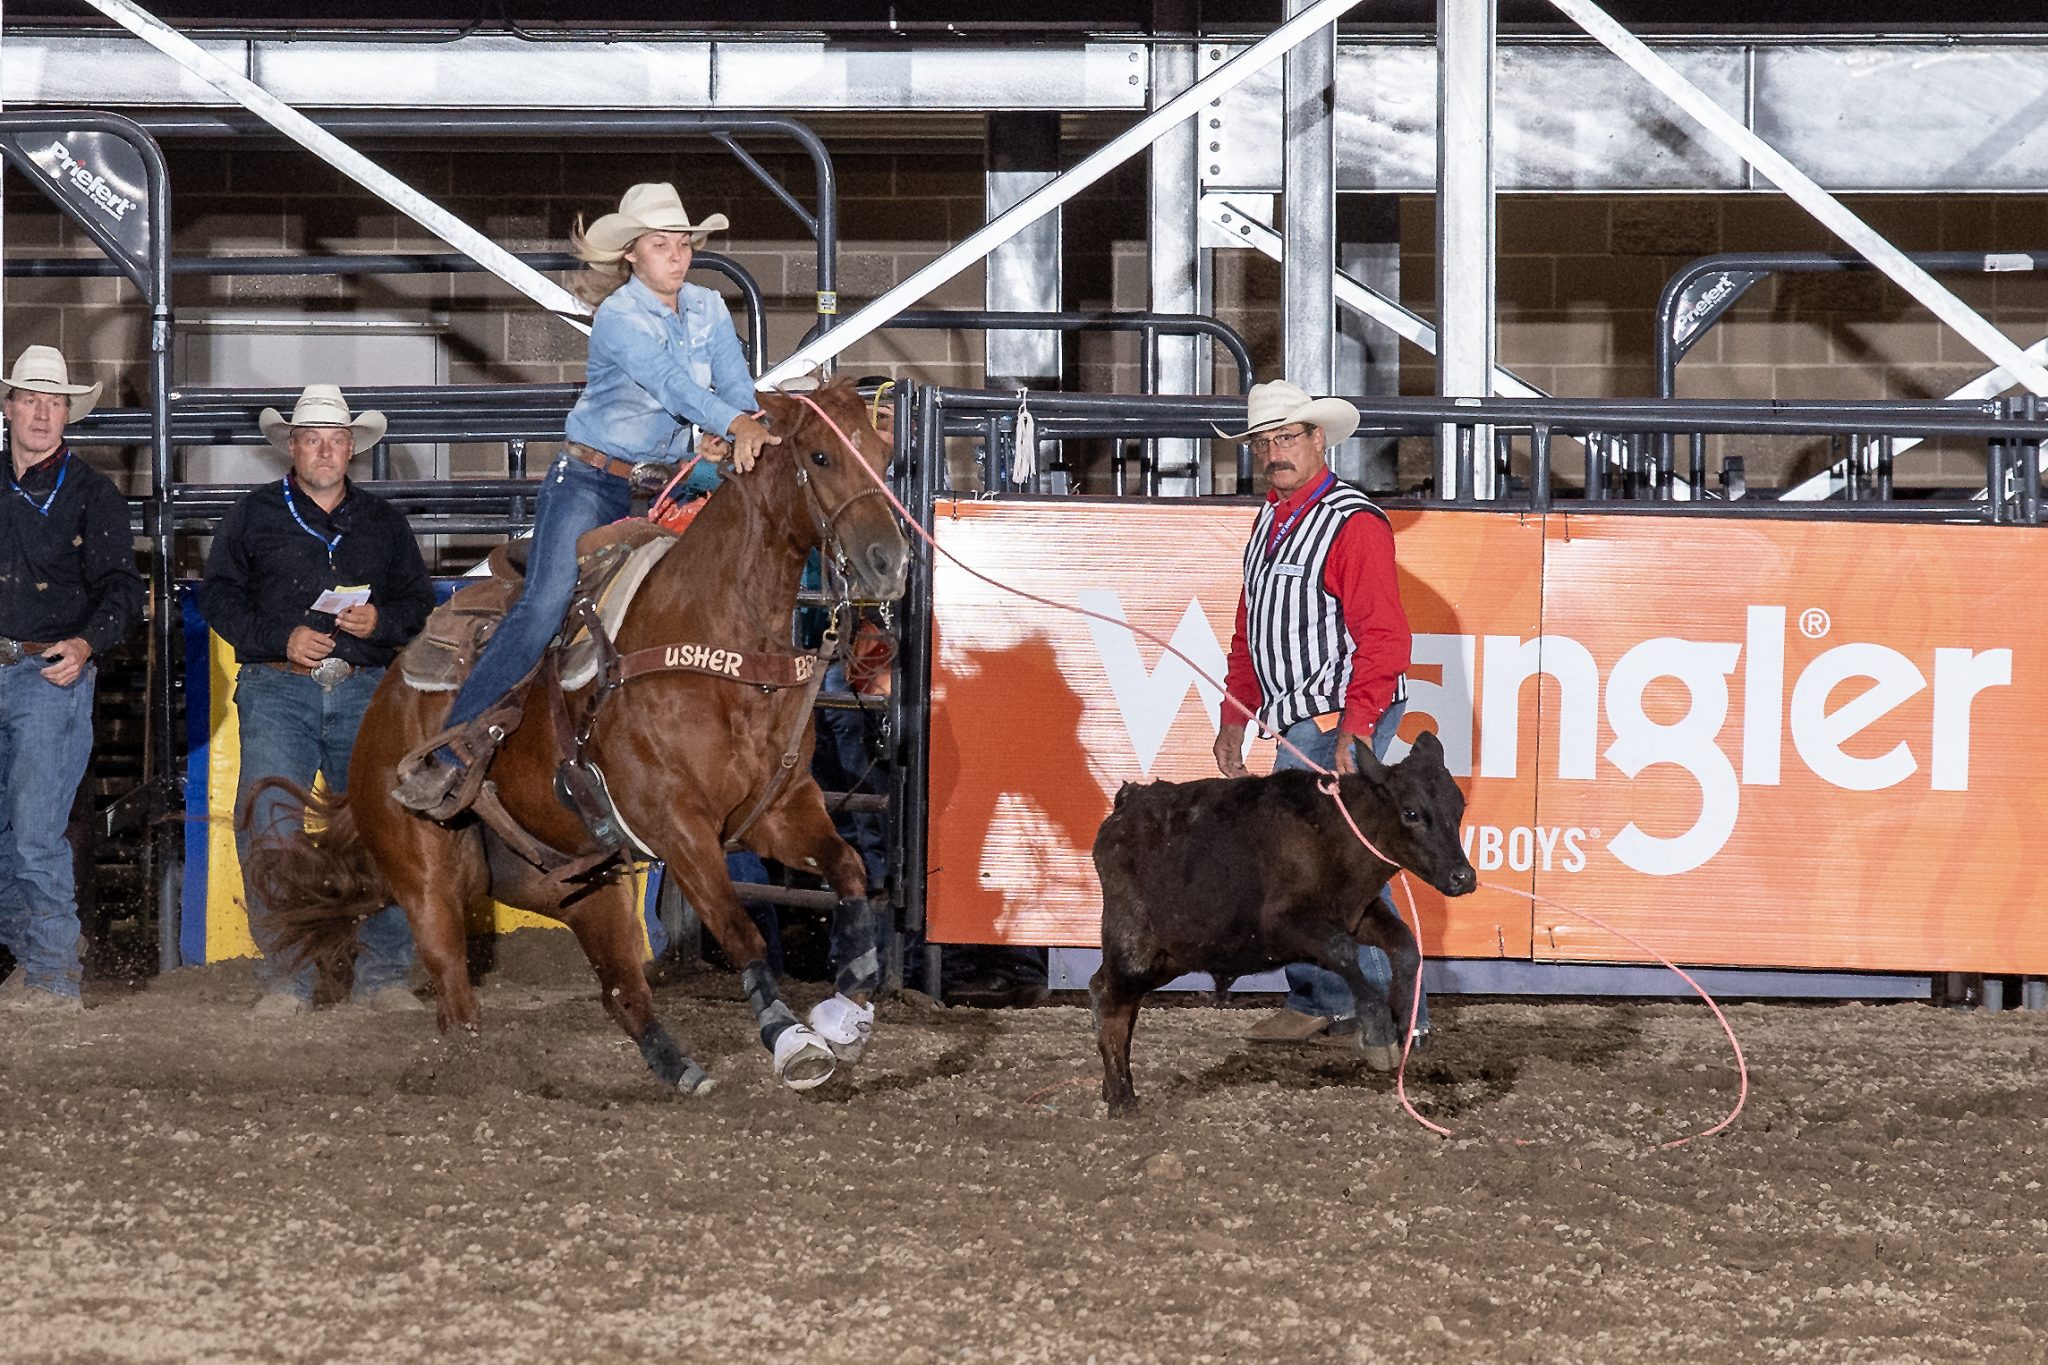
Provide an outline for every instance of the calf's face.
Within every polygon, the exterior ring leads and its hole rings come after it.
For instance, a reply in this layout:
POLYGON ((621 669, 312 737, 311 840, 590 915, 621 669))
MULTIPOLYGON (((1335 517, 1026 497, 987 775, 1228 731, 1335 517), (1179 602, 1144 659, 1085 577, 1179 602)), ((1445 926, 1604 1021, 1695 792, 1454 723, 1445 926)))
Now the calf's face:
POLYGON ((1359 748, 1360 775, 1375 802, 1382 804, 1387 817, 1379 826, 1388 839, 1380 845, 1384 853, 1416 873, 1442 893, 1453 896, 1468 894, 1477 887, 1476 873, 1465 854, 1461 840, 1461 819, 1465 804, 1464 796, 1445 766, 1442 747, 1434 733, 1424 731, 1402 762, 1390 766, 1379 763, 1362 744, 1359 748))

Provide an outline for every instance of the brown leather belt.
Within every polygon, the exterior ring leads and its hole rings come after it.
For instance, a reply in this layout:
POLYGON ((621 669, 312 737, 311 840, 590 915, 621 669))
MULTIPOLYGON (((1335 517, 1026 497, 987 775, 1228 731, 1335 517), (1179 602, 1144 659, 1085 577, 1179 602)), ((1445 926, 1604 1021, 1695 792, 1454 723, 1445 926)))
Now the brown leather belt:
POLYGON ((34 657, 38 657, 51 648, 53 644, 30 641, 22 641, 0 638, 0 666, 12 665, 34 657))
POLYGON ((575 442, 566 442, 566 451, 573 459, 609 474, 630 481, 635 467, 635 462, 618 459, 595 449, 575 442))

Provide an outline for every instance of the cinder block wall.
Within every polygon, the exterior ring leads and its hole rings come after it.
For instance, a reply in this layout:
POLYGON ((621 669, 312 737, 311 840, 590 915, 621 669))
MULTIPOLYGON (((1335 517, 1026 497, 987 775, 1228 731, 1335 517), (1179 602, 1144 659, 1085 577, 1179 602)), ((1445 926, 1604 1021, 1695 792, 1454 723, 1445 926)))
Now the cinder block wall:
MULTIPOLYGON (((815 249, 808 232, 772 194, 723 151, 678 151, 672 146, 510 149, 500 140, 422 150, 416 141, 363 147, 375 160, 514 251, 565 250, 575 216, 603 214, 637 180, 672 180, 694 216, 725 212, 734 227, 710 242, 754 275, 765 297, 769 353, 786 353, 814 322, 815 249)), ((175 288, 180 323, 235 316, 382 315, 430 322, 447 340, 451 383, 572 382, 583 377, 586 340, 489 275, 469 274, 345 278, 183 277, 175 288)), ((171 166, 175 246, 179 255, 446 251, 446 245, 303 152, 245 144, 169 143, 171 166)), ((886 289, 983 221, 980 150, 893 143, 888 151, 834 151, 840 191, 840 292, 842 313, 886 289)), ((7 284, 6 342, 10 356, 34 341, 59 345, 74 365, 109 383, 105 404, 142 405, 148 392, 147 319, 136 291, 123 280, 14 280, 7 284)), ((853 346, 843 362, 853 373, 899 373, 948 384, 978 385, 982 371, 978 333, 891 331, 853 346)), ((97 249, 18 178, 7 197, 6 243, 9 254, 98 256, 97 249)), ((771 155, 764 139, 756 154, 808 205, 814 203, 809 158, 771 155)), ((984 275, 975 267, 933 293, 926 307, 981 307, 984 275)), ((455 451, 457 472, 496 473, 502 447, 455 451)), ((702 272, 692 278, 734 294, 722 277, 702 272)), ((126 462, 132 479, 142 457, 137 452, 126 462)))
MULTIPOLYGON (((1499 200, 1500 363, 1537 387, 1563 397, 1647 397, 1655 394, 1655 304, 1666 279, 1692 259, 1719 252, 1847 249, 1796 206, 1776 196, 1514 196, 1499 200)), ((1991 365, 1905 293, 1875 272, 1775 277, 1752 288, 1683 360, 1676 372, 1679 397, 1807 399, 1939 398, 1989 369, 1991 365)), ((2048 196, 1956 196, 1945 199, 1862 196, 1848 200, 1856 212, 1908 251, 2048 251, 2048 196)), ((1246 334, 1265 378, 1277 376, 1280 357, 1280 267, 1254 252, 1219 252, 1216 273, 1216 314, 1246 334)), ((1943 282, 2024 346, 2048 335, 2048 272, 1946 275, 1943 282)), ((1409 196, 1401 204, 1401 300, 1415 312, 1435 316, 1435 203, 1409 196)), ((1778 483, 1822 468, 1829 456, 1816 442, 1734 438, 1710 443, 1709 471, 1717 475, 1722 454, 1744 455, 1751 483, 1778 483)), ((1982 447, 1922 448, 1900 457, 1900 485, 1930 487, 1982 482, 1982 447)), ((1435 391, 1435 360, 1417 347, 1399 344, 1401 392, 1421 396, 1435 391)), ((1401 482, 1412 488, 1431 476, 1433 457, 1425 441, 1402 446, 1401 482)), ((1580 478, 1558 443, 1558 479, 1571 485, 1580 478)))
MULTIPOLYGON (((1687 261, 1716 252, 1847 250, 1799 207, 1778 196, 1501 197, 1499 211, 1500 362, 1530 383, 1565 398, 1654 395, 1655 303, 1666 280, 1687 261)), ((1923 399, 1943 397, 1992 366, 1892 282, 1874 272, 1779 276, 1750 289, 1678 365, 1676 390, 1679 397, 1779 399, 1923 399)), ((2048 251, 2048 196, 1861 196, 1846 200, 1854 211, 1905 251, 2048 251)), ((2048 335, 2048 280, 2039 273, 1945 275, 1942 281, 2024 347, 2048 335)), ((1420 312, 1434 312, 1436 277, 1434 203, 1421 197, 1402 204, 1403 301, 1420 312)), ((1777 483, 1824 466, 1826 454, 1814 444, 1733 438, 1709 452, 1744 454, 1752 482, 1777 483)), ((1983 481, 1981 449, 1925 450, 1900 457, 1900 484, 1924 487, 1983 481)), ((1431 357, 1403 347, 1402 391, 1432 392, 1436 374, 1431 357)))
MULTIPOLYGON (((1717 251, 1831 248, 1830 236, 1795 206, 1773 196, 1503 197, 1500 202, 1501 363, 1559 396, 1632 396, 1652 393, 1653 307, 1662 282, 1686 260, 1717 251)), ((693 213, 726 212, 735 228, 712 243, 753 272, 767 298, 770 352, 789 350, 813 322, 814 249, 789 211, 725 153, 692 143, 560 144, 528 149, 485 140, 424 148, 414 140, 365 145, 379 161, 513 250, 563 249, 575 215, 603 213, 634 180, 673 179, 693 213)), ((1876 274, 1785 277, 1752 289, 1678 368, 1681 396, 1804 398, 1942 396, 1989 366, 1908 297, 1876 274)), ((170 143, 176 244, 180 255, 441 250, 443 245, 301 151, 243 142, 170 143)), ((377 313, 432 320, 447 340, 452 382, 554 382, 582 377, 584 340, 486 275, 333 279, 181 279, 179 318, 377 313)), ((840 190, 842 310, 880 293, 983 222, 982 149, 971 141, 833 141, 840 190)), ((124 280, 10 280, 7 289, 7 351, 48 341, 109 386, 108 403, 145 402, 146 318, 124 280)), ((1128 166, 1065 210, 1065 292, 1070 307, 1146 307, 1143 161, 1128 166)), ((1956 196, 1943 200, 1867 196, 1850 202, 1907 250, 2048 250, 2048 196, 1956 196)), ((1238 251, 1217 253, 1216 315, 1246 333, 1263 379, 1280 373, 1279 267, 1265 258, 1238 251)), ((847 354, 846 368, 970 386, 982 382, 980 335, 894 331, 866 339, 847 354)), ((1950 277, 1950 286, 2024 345, 2048 334, 2048 281, 2030 273, 1950 277)), ((97 254, 19 179, 5 202, 9 254, 97 254)), ((1139 388, 1139 343, 1129 336, 1070 339, 1066 382, 1095 391, 1139 388)), ((1434 312, 1434 204, 1414 196, 1400 206, 1402 300, 1426 316, 1434 312)), ((1810 444, 1729 441, 1725 451, 1745 454, 1753 482, 1777 482, 1822 462, 1810 444)), ((1902 459, 1901 482, 1933 486, 1982 478, 1979 454, 1931 450, 1902 459)), ((810 162, 763 141, 751 148, 803 199, 810 198, 810 162)), ((929 306, 980 306, 985 282, 976 268, 939 289, 929 306)), ((1401 345, 1401 391, 1424 395, 1435 383, 1431 357, 1401 345)), ((455 451, 457 471, 495 472, 499 448, 455 451)), ((1412 486, 1429 474, 1422 444, 1406 443, 1402 476, 1412 486)))

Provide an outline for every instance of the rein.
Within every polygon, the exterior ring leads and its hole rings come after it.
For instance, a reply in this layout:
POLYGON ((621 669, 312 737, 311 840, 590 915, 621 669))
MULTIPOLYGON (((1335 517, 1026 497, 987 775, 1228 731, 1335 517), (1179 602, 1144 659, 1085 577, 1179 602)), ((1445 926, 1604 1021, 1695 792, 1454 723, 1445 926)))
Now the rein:
MULTIPOLYGON (((1186 664, 1265 737, 1294 754, 1308 769, 1321 775, 1320 788, 1330 797, 1357 841, 1376 857, 1394 867, 1408 905, 1418 949, 1421 945, 1421 927, 1406 869, 1378 849, 1359 828, 1338 795, 1337 775, 1315 763, 1282 736, 1270 732, 1254 713, 1237 700, 1195 660, 1168 641, 1126 621, 1073 604, 1057 601, 999 581, 967 564, 938 544, 862 457, 852 439, 805 393, 788 394, 809 406, 848 449, 859 466, 908 527, 938 554, 978 581, 1031 602, 1119 627, 1143 638, 1186 664)), ((1720 1007, 1698 982, 1661 953, 1585 911, 1510 886, 1483 881, 1476 884, 1571 914, 1627 941, 1674 973, 1707 1003, 1730 1043, 1738 1074, 1738 1095, 1729 1113, 1712 1127, 1660 1144, 1664 1148, 1676 1147, 1720 1133, 1732 1125, 1745 1106, 1750 1087, 1746 1061, 1737 1037, 1720 1007)), ((1405 1093, 1405 1074, 1422 992, 1421 973, 1418 969, 1396 1082, 1397 1095, 1405 1111, 1424 1127, 1441 1136, 1454 1136, 1453 1131, 1435 1124, 1416 1111, 1405 1093)))

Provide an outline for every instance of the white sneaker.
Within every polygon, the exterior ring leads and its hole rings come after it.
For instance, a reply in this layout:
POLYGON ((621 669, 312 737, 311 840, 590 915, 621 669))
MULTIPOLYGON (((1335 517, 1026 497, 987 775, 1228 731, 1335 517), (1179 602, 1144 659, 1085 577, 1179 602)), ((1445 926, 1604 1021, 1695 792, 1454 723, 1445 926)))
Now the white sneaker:
POLYGON ((819 1002, 809 1013, 807 1023, 823 1039, 839 1062, 850 1064, 860 1060, 871 1038, 875 1014, 873 1004, 860 1005, 843 995, 835 993, 819 1002))

